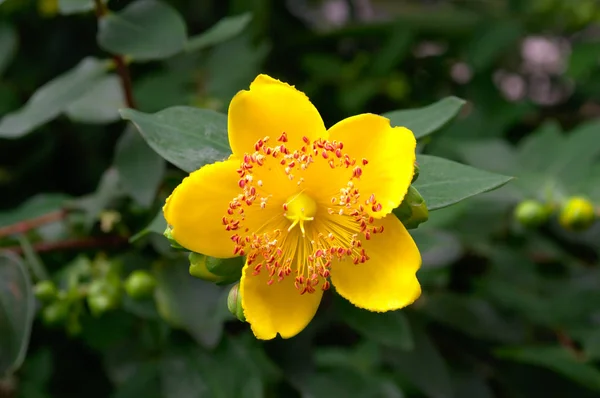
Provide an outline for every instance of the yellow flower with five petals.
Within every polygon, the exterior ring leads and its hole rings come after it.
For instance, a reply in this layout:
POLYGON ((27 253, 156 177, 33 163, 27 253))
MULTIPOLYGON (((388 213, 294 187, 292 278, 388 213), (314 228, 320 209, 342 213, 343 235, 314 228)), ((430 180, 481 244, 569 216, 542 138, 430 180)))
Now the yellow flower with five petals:
POLYGON ((319 113, 305 94, 291 86, 265 75, 259 75, 250 86, 250 90, 239 92, 231 101, 228 114, 228 134, 232 155, 227 160, 205 166, 187 176, 167 200, 163 210, 174 239, 182 246, 192 251, 219 258, 246 256, 240 286, 243 312, 257 339, 272 339, 279 334, 286 339, 301 332, 315 315, 323 294, 333 284, 338 293, 359 308, 380 312, 399 309, 413 303, 422 292, 416 274, 421 264, 420 252, 406 229, 392 212, 402 201, 411 183, 414 171, 416 141, 411 131, 402 127, 391 127, 388 119, 374 114, 363 114, 347 118, 326 130, 319 113))

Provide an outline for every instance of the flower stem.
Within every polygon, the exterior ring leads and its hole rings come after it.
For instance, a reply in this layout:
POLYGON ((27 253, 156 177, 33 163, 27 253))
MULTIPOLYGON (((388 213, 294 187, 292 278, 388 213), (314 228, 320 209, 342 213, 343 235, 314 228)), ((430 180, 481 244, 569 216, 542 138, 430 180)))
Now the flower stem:
POLYGON ((15 234, 20 234, 25 233, 40 226, 61 220, 65 218, 67 214, 67 211, 63 209, 58 211, 51 212, 41 216, 27 220, 22 221, 17 223, 0 228, 0 238, 15 234))

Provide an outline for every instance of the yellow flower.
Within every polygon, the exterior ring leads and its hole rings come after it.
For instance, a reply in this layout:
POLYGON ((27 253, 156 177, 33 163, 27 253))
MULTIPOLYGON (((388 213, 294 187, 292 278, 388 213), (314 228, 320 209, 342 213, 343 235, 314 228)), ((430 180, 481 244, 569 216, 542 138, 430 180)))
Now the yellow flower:
POLYGON ((422 291, 415 275, 421 263, 420 253, 406 229, 391 211, 400 204, 410 185, 414 170, 416 140, 410 130, 399 127, 392 128, 388 119, 374 114, 363 114, 345 119, 327 130, 317 110, 305 95, 291 86, 265 75, 259 75, 250 86, 250 91, 240 91, 230 103, 228 117, 228 135, 233 155, 229 159, 203 167, 186 177, 167 200, 163 210, 174 239, 185 248, 214 257, 226 258, 243 255, 247 257, 240 284, 244 315, 258 339, 272 339, 278 334, 287 339, 301 332, 315 315, 324 291, 333 284, 339 294, 355 305, 368 310, 382 312, 401 308, 413 303, 422 291))

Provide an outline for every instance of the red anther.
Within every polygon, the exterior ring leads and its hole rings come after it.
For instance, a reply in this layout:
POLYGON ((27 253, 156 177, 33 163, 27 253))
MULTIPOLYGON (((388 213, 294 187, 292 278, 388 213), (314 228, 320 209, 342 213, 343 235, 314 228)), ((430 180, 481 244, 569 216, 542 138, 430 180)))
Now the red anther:
POLYGON ((238 182, 238 186, 243 189, 244 188, 246 184, 246 180, 244 179, 240 179, 238 182))
POLYGON ((305 143, 308 144, 310 143, 310 139, 309 141, 308 137, 304 136, 302 138, 305 143))
POLYGON ((278 139, 279 142, 287 142, 288 140, 286 132, 282 132, 281 136, 278 139))
POLYGON ((367 159, 365 158, 362 159, 362 164, 365 165, 367 165, 369 163, 367 159))
POLYGON ((339 158, 343 157, 342 156, 342 152, 339 148, 335 150, 335 155, 339 158))
POLYGON ((322 152, 322 157, 325 159, 329 158, 328 157, 328 155, 326 151, 324 149, 322 152))
POLYGON ((359 167, 355 167, 353 170, 353 177, 356 178, 360 178, 362 174, 362 169, 359 167))

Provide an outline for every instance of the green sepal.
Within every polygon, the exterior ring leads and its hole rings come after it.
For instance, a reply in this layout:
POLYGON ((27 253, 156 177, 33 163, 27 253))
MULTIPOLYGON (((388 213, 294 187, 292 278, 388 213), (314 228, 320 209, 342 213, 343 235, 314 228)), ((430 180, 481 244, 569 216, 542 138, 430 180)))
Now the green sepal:
POLYGON ((232 283, 240 279, 244 262, 242 257, 223 259, 206 256, 199 253, 191 252, 189 256, 190 266, 189 271, 191 275, 204 280, 212 282, 218 285, 224 285, 232 283))
POLYGON ((399 207, 393 210, 394 214, 397 216, 407 229, 415 229, 422 223, 427 221, 429 217, 428 209, 424 200, 416 188, 410 186, 405 196, 403 201, 399 207))

